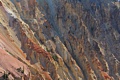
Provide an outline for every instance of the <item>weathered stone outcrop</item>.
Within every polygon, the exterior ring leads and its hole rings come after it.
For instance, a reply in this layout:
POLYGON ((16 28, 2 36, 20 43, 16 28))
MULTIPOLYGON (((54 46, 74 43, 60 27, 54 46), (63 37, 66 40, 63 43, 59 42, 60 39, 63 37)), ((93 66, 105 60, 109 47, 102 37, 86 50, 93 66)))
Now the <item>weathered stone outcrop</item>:
POLYGON ((107 0, 0 0, 0 80, 7 79, 12 80, 120 80, 120 48, 119 50, 120 44, 120 10, 119 1, 107 0))

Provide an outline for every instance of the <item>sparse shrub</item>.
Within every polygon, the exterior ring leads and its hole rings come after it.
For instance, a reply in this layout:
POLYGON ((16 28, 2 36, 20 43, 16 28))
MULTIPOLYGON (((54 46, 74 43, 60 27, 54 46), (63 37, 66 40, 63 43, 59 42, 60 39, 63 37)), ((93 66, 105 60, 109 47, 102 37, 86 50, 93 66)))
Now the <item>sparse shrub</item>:
POLYGON ((23 74, 24 74, 24 66, 23 69, 21 67, 17 69, 17 71, 23 74))
POLYGON ((95 28, 93 27, 91 27, 91 34, 94 35, 94 32, 95 28))
POLYGON ((52 58, 56 61, 58 61, 58 59, 57 55, 52 55, 52 58))
POLYGON ((47 52, 51 52, 51 50, 50 50, 47 48, 46 47, 47 52))
POLYGON ((51 37, 52 41, 55 42, 55 38, 53 37, 51 37))
POLYGON ((23 70, 20 72, 24 74, 24 70, 23 70))
POLYGON ((94 27, 91 27, 91 32, 95 31, 94 30, 94 27))
POLYGON ((6 80, 7 80, 10 73, 8 73, 4 72, 4 75, 2 77, 6 80))
POLYGON ((12 55, 12 53, 7 50, 5 51, 12 55))

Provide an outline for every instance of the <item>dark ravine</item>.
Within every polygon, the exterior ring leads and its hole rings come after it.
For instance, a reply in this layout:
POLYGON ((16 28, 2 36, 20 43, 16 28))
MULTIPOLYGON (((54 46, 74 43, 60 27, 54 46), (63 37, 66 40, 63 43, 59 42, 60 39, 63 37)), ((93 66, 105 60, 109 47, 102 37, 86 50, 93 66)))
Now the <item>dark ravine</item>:
POLYGON ((0 80, 120 80, 120 0, 0 0, 0 80))

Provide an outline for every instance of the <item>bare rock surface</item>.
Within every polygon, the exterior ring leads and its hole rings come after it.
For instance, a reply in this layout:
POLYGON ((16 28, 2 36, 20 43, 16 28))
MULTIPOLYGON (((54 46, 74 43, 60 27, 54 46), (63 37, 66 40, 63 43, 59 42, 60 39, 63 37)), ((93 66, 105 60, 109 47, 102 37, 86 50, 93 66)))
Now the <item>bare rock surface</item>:
POLYGON ((120 80, 120 0, 0 0, 0 80, 120 80))

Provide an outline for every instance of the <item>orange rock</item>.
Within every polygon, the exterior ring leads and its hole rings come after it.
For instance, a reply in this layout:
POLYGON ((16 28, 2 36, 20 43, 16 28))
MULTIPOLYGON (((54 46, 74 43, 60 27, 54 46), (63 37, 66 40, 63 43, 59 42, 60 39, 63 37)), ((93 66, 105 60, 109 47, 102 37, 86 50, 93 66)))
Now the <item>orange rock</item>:
POLYGON ((51 57, 50 53, 47 52, 43 49, 37 44, 30 39, 28 39, 27 42, 29 45, 26 46, 31 47, 32 50, 33 48, 34 52, 35 50, 37 54, 35 55, 39 54, 43 54, 42 55, 50 60, 53 58, 51 57))
POLYGON ((106 72, 102 71, 101 70, 102 75, 105 79, 106 80, 107 79, 112 80, 112 79, 106 72))
POLYGON ((52 80, 52 79, 49 74, 48 72, 43 72, 44 76, 45 76, 46 80, 52 80))

